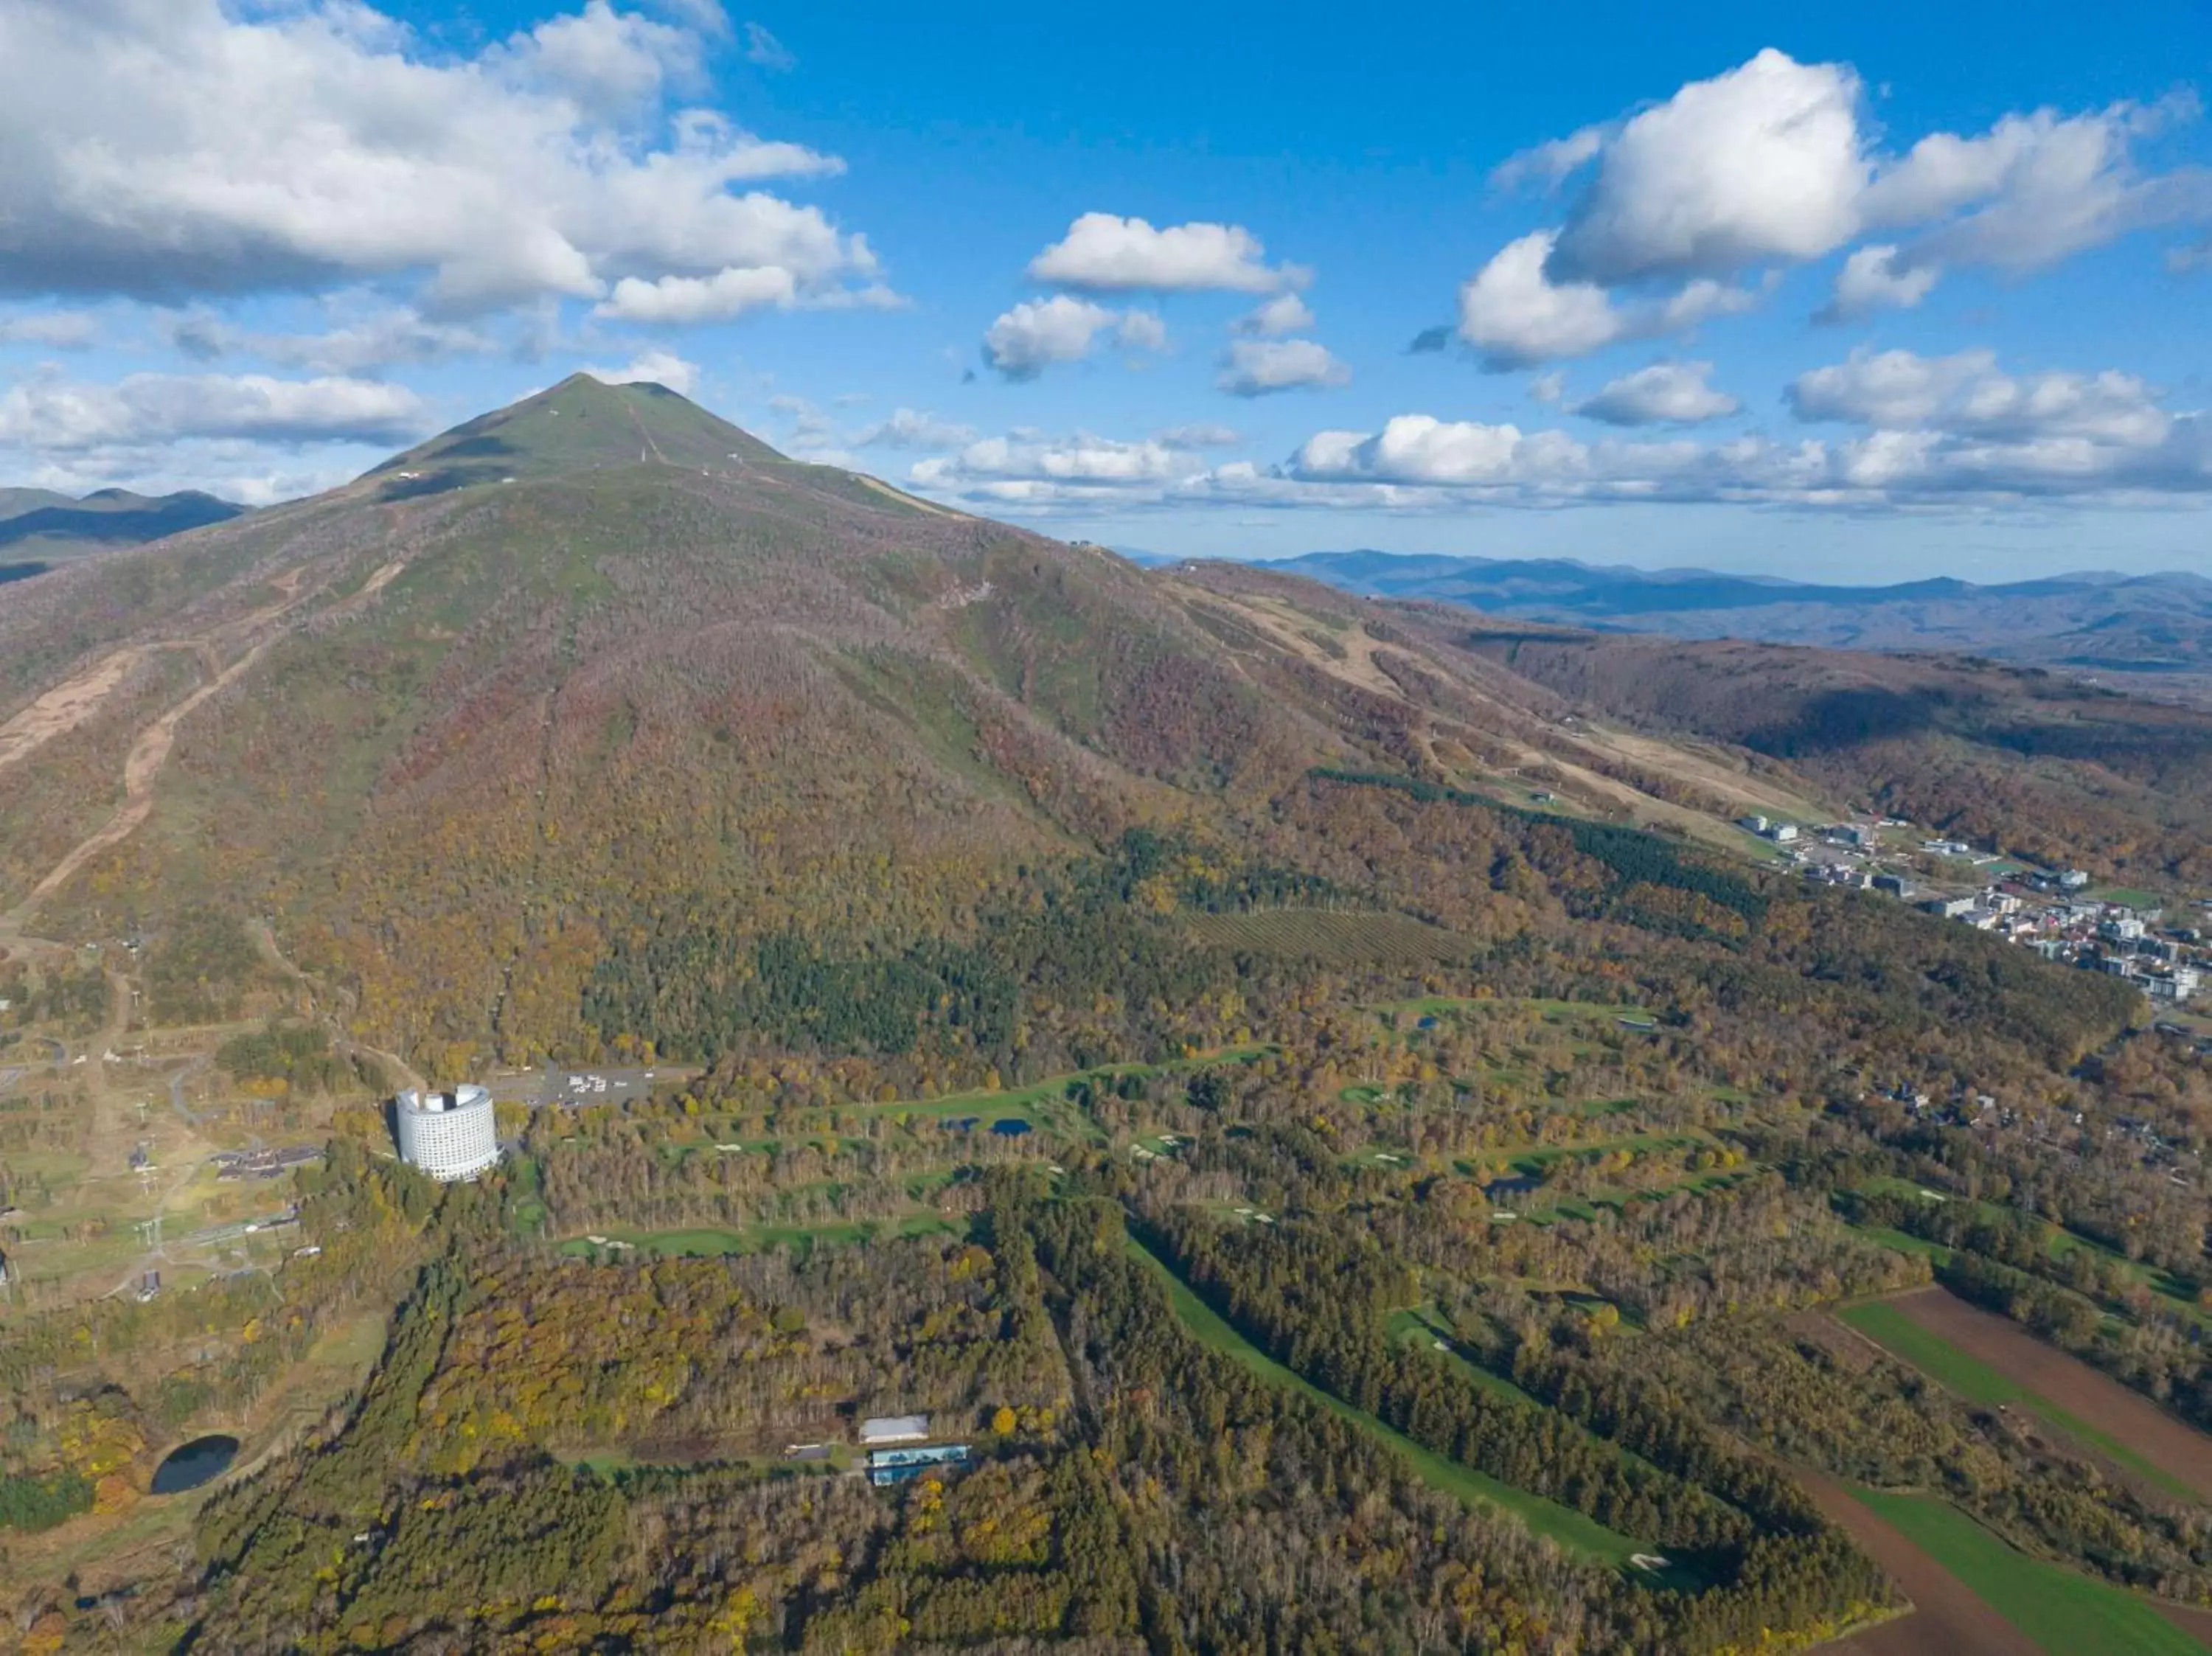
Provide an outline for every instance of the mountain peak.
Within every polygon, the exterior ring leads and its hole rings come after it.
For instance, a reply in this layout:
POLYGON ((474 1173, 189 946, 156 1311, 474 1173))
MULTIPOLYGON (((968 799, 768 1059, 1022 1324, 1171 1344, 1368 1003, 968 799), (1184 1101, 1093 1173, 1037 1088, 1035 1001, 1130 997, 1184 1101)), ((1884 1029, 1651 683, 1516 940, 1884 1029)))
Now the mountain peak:
POLYGON ((547 477, 640 465, 665 465, 698 470, 783 460, 771 446, 662 385, 647 382, 613 385, 580 372, 512 405, 475 418, 386 462, 367 475, 382 482, 385 499, 418 496, 513 479, 547 477))

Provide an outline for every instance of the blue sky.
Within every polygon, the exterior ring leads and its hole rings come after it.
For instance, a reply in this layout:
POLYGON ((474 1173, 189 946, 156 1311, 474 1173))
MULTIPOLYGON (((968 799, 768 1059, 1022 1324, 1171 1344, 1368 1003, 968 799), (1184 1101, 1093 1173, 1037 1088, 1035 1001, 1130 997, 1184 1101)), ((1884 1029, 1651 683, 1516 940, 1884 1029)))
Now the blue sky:
POLYGON ((202 487, 259 502, 330 485, 412 439, 585 368, 667 381, 792 452, 855 466, 951 504, 1111 543, 1182 554, 1270 557, 1341 546, 1715 567, 1836 579, 2212 567, 2212 17, 2200 3, 1803 9, 1599 5, 1357 21, 1339 9, 1260 12, 1139 4, 1048 25, 1031 9, 839 4, 727 10, 718 0, 12 0, 0 13, 0 485, 202 487))

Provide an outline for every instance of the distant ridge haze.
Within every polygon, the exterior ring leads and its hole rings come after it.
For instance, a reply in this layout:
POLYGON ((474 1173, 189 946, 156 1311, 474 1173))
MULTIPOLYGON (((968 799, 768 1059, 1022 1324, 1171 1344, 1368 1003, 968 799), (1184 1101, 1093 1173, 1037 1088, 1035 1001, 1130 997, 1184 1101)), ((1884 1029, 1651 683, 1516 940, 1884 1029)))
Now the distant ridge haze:
POLYGON ((155 498, 118 488, 102 489, 80 499, 40 488, 0 488, 0 563, 55 561, 120 545, 137 545, 238 518, 247 509, 198 491, 185 491, 155 498))
POLYGON ((1948 577, 1881 585, 1818 584, 1687 568, 1652 571, 1558 559, 1504 560, 1360 550, 1315 553, 1264 564, 1370 596, 1447 601, 1495 614, 1559 625, 1652 632, 1683 638, 1740 637, 1766 641, 1859 649, 1966 651, 2080 670, 2188 675, 2212 675, 2212 579, 2182 570, 2141 576, 2093 571, 1986 585, 1948 577))

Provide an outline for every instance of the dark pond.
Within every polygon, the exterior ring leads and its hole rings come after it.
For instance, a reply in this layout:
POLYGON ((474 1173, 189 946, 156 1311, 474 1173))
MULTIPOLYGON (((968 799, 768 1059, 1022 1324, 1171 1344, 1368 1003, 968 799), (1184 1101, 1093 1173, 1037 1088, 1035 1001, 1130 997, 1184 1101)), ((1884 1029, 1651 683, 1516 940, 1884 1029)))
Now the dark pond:
POLYGON ((1494 1180, 1483 1186, 1485 1196, 1495 1202, 1507 1196, 1526 1194, 1541 1188, 1543 1180, 1533 1176, 1521 1175, 1494 1180))
POLYGON ((1013 1137, 1029 1134, 1032 1130, 1031 1124, 1027 1120, 1018 1118, 1000 1119, 994 1122, 991 1130, 994 1134, 1002 1137, 1013 1137))
POLYGON ((227 1435, 210 1435, 189 1441, 172 1452, 157 1468, 152 1479, 151 1492, 155 1495, 174 1494, 198 1488, 223 1473, 232 1464, 240 1447, 238 1439, 227 1435))

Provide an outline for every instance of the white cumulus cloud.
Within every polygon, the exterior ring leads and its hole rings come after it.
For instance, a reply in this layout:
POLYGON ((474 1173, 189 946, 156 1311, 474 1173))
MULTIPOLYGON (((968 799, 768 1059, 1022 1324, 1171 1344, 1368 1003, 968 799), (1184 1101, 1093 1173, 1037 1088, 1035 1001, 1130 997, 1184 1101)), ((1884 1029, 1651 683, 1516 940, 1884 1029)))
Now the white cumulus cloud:
POLYGON ((1247 398, 1300 388, 1323 388, 1342 385, 1351 379, 1351 369, 1317 342, 1302 339, 1243 339, 1234 342, 1224 356, 1216 381, 1217 389, 1247 398))
POLYGON ((1237 331, 1261 337, 1273 337, 1299 332, 1315 326, 1315 314, 1301 295, 1293 292, 1285 292, 1267 300, 1237 321, 1235 325, 1237 331))
POLYGON ((1011 511, 1047 511, 1061 505, 1152 499, 1203 470, 1188 447, 1157 438, 1129 441, 1084 434, 1056 439, 1034 433, 982 439, 953 453, 918 461, 910 470, 909 481, 915 488, 1011 511))
POLYGON ((1861 78, 1848 64, 1803 64, 1771 48, 1729 72, 1685 85, 1658 105, 1515 156, 1498 170, 1502 184, 1559 179, 1594 162, 1594 172, 1558 229, 1521 238, 1503 249, 1462 289, 1462 334, 1498 367, 1580 355, 1622 337, 1673 330, 1755 303, 1759 292, 1736 281, 1744 272, 1815 261, 1883 231, 1888 239, 1852 250, 1821 319, 1839 320, 1921 302, 1947 267, 1980 265, 2026 272, 2142 229, 2212 221, 2212 169, 2146 170, 2136 155, 2142 141, 2198 112, 2186 96, 2065 115, 2049 109, 2004 114, 1982 134, 1929 133, 1900 155, 1883 151, 1864 116, 1861 78))
POLYGON ((1708 277, 1695 278, 1663 299, 1634 299, 1619 305, 1609 290, 1594 282, 1554 282, 1547 271, 1556 233, 1540 230, 1511 242, 1461 288, 1459 337, 1480 352, 1485 367, 1495 372, 1526 367, 1550 361, 1584 355, 1621 341, 1686 331, 1711 318, 1744 311, 1759 302, 1760 293, 1708 277))
POLYGON ((1613 425, 1691 424, 1725 417, 1741 411, 1740 400, 1710 385, 1712 363, 1702 361, 1657 363, 1612 380, 1594 395, 1572 407, 1572 412, 1613 425))
POLYGON ((1307 440, 1293 458, 1291 472, 1301 479, 1325 482, 1374 481, 1462 486, 1526 482, 1540 476, 1564 481, 1587 470, 1588 452, 1583 446, 1559 431, 1525 434, 1514 425, 1443 421, 1427 415, 1404 415, 1390 419, 1379 434, 1325 431, 1307 440))
POLYGON ((433 52, 361 0, 303 0, 237 9, 214 0, 9 0, 0 20, 0 289, 162 297, 367 281, 418 280, 423 301, 448 308, 493 308, 547 294, 598 300, 624 278, 713 277, 726 270, 779 268, 809 291, 876 280, 866 240, 842 231, 820 212, 752 185, 837 172, 842 163, 800 146, 759 139, 706 109, 665 108, 692 81, 701 45, 696 24, 651 20, 599 0, 471 57, 433 52))
POLYGON ((1030 380, 1052 364, 1079 361, 1088 355, 1100 337, 1109 332, 1133 350, 1163 350, 1168 343, 1164 324, 1151 312, 1121 312, 1087 300, 1063 294, 1018 304, 996 319, 984 335, 983 351, 988 364, 1009 380, 1030 380))
POLYGON ((909 476, 915 488, 1016 516, 1163 507, 1462 513, 1474 506, 1534 508, 1612 503, 1777 504, 1811 510, 1920 509, 2031 502, 2118 504, 2212 496, 2212 432, 2194 415, 2142 422, 2112 417, 2132 394, 2098 375, 2023 377, 2002 388, 1952 373, 1946 397, 1865 410, 1887 419, 1926 414, 1929 424, 1863 425, 1847 438, 1780 442, 1755 434, 1711 440, 1610 436, 1588 442, 1565 432, 1410 413, 1390 417, 1378 429, 1319 431, 1277 466, 1233 458, 1211 465, 1170 433, 1140 442, 1018 432, 917 463, 909 476))
POLYGON ((1557 358, 1586 355, 1623 337, 1630 326, 1603 287, 1589 282, 1554 282, 1545 274, 1556 233, 1540 230, 1511 242, 1462 287, 1459 335, 1482 353, 1487 366, 1500 369, 1524 367, 1557 358))
POLYGON ((1061 294, 1048 300, 1021 302, 997 318, 984 335, 983 349, 988 364, 1011 380, 1032 379, 1049 364, 1079 360, 1088 355, 1097 337, 1116 322, 1116 314, 1107 307, 1061 294))
POLYGON ((2005 116, 1977 138, 1932 134, 1875 180, 1862 204, 1869 225, 1936 223, 1924 240, 1922 258, 1988 264, 2015 272, 2035 270, 2138 229, 2212 218, 2212 173, 2200 167, 2147 175, 2133 155, 2136 143, 2197 112, 2193 100, 2181 97, 2147 106, 2124 103, 2067 118, 2048 109, 2005 116))
POLYGON ((1197 222, 1158 227, 1143 219, 1093 211, 1076 218, 1064 238, 1036 256, 1028 268, 1036 281, 1085 291, 1183 291, 1212 289, 1264 293, 1304 285, 1308 274, 1296 266, 1268 266, 1261 242, 1243 226, 1197 222))
POLYGON ((643 383, 657 384, 687 397, 696 393, 702 376, 700 366, 665 349, 647 349, 621 367, 588 367, 585 371, 608 385, 643 383))
POLYGON ((617 11, 609 0, 588 0, 583 12, 554 17, 515 39, 491 59, 523 82, 562 92, 593 116, 619 120, 650 106, 672 88, 698 90, 703 77, 701 37, 695 28, 657 21, 636 13, 617 11))
POLYGON ((414 391, 382 382, 335 377, 290 381, 270 377, 139 373, 107 384, 80 383, 45 375, 15 385, 0 397, 0 446, 33 452, 82 452, 204 439, 241 439, 293 446, 322 443, 397 444, 422 435, 428 422, 428 409, 414 391))
POLYGON ((2018 440, 2079 439, 2146 448, 2164 443, 2176 423, 2151 387, 2136 377, 2111 370, 2093 373, 2053 371, 2014 375, 2000 370, 1995 353, 1982 349, 1936 358, 1901 350, 1854 354, 1847 361, 1802 373, 1787 388, 1786 397, 1797 417, 1810 422, 1841 422, 1893 430, 1936 428, 1960 436, 2018 440))
POLYGON ((594 314, 612 319, 638 323, 685 325, 728 320, 750 310, 767 307, 789 308, 796 300, 799 286, 793 270, 771 265, 727 269, 708 277, 668 276, 649 282, 639 277, 626 277, 617 284, 611 297, 596 307, 594 314))
POLYGON ((1895 245, 1876 244, 1857 249, 1849 256, 1837 276, 1831 301, 1817 316, 1822 321, 1850 321, 1884 308, 1911 308, 1921 303, 1941 279, 1941 266, 1932 260, 1907 264, 1895 245))
POLYGON ((1858 79, 1845 65, 1800 64, 1770 48, 1735 70, 1683 87, 1668 100, 1632 118, 1605 146, 1595 179, 1569 216, 1551 257, 1554 278, 1611 284, 1654 276, 1727 274, 1754 262, 1817 258, 1850 238, 1858 225, 1856 200, 1869 176, 1856 122, 1858 79))
POLYGON ((1754 434, 1711 441, 1613 438, 1587 443, 1563 432, 1407 413, 1371 431, 1317 432, 1278 468, 1229 463, 1174 485, 1172 500, 1231 505, 1457 511, 1474 503, 1534 507, 1605 502, 1770 503, 1851 510, 2041 502, 2126 503, 2212 496, 2212 429, 2199 415, 2171 413, 2141 380, 2115 372, 2006 373, 1986 351, 1929 359, 1902 351, 1865 355, 1800 377, 1790 392, 1802 418, 1856 426, 1850 436, 1783 443, 1754 434))

